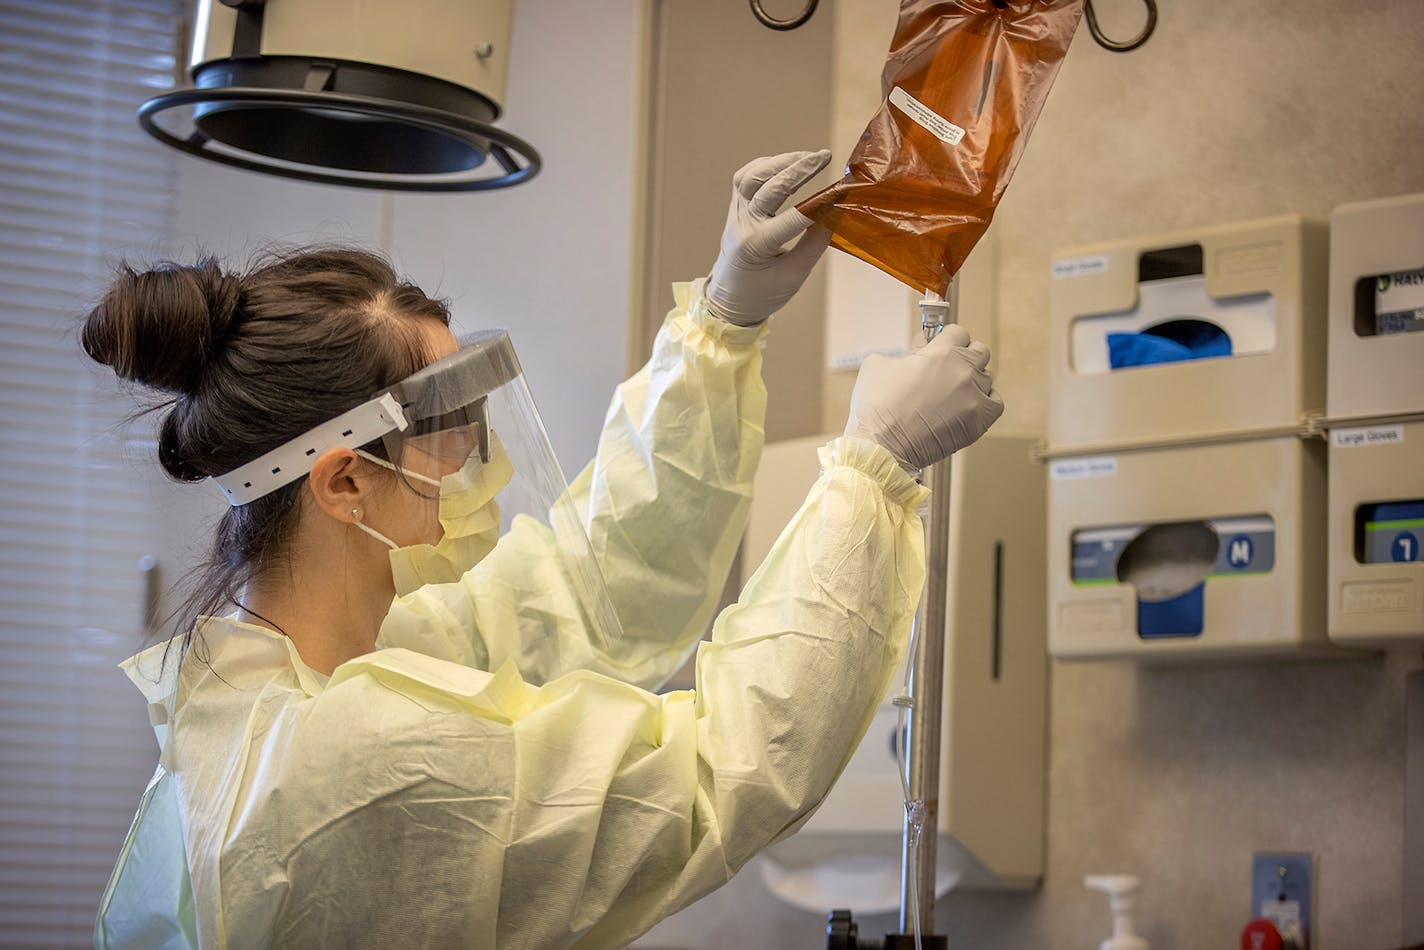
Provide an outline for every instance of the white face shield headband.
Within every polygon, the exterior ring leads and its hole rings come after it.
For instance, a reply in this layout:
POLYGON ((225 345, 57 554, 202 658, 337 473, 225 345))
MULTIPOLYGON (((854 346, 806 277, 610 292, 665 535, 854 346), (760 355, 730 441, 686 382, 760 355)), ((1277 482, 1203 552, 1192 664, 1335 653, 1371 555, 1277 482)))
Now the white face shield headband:
POLYGON ((391 546, 392 571, 398 593, 403 595, 428 584, 453 583, 490 556, 498 539, 518 528, 526 553, 532 543, 545 549, 576 592, 594 640, 614 639, 621 631, 592 550, 506 331, 493 329, 460 339, 460 350, 433 363, 363 403, 215 480, 233 506, 246 504, 309 474, 316 459, 333 448, 347 447, 372 462, 404 472, 413 482, 440 488, 439 520, 446 536, 433 545, 391 546), (444 460, 446 475, 438 480, 415 471, 406 461, 419 455, 444 460))
POLYGON ((214 479, 232 506, 240 506, 262 497, 309 474, 316 459, 333 448, 360 448, 381 439, 390 460, 400 459, 405 437, 421 437, 441 447, 452 440, 429 438, 438 433, 460 430, 476 436, 482 460, 487 459, 489 448, 489 395, 522 379, 522 371, 506 332, 494 329, 463 338, 458 352, 430 364, 386 391, 241 466, 214 479))

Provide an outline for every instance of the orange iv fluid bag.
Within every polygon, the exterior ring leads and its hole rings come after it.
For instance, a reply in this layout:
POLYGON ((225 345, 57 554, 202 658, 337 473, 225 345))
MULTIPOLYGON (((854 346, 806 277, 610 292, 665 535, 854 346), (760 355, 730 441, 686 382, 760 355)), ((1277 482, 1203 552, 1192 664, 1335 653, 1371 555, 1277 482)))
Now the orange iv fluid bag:
POLYGON ((1017 164, 1083 12, 1084 0, 902 0, 898 23, 881 79, 885 99, 851 154, 844 179, 798 205, 801 211, 834 232, 831 244, 870 263, 917 290, 946 295, 950 281, 987 227, 1017 164))

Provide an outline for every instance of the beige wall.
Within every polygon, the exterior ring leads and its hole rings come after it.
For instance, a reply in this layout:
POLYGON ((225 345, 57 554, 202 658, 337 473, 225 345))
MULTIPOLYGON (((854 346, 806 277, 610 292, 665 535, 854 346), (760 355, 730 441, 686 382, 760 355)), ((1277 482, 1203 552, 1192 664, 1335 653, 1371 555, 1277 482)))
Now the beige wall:
MULTIPOLYGON (((1146 880, 1145 931, 1158 947, 1230 946, 1249 907, 1250 854, 1257 850, 1301 850, 1317 854, 1316 948, 1393 948, 1401 940, 1405 671, 1420 667, 1418 650, 1391 657, 1345 663, 1148 671, 1110 664, 1054 666, 1050 738, 1049 873, 1043 894, 1016 907, 964 897, 947 908, 956 933, 984 924, 983 946, 1085 946, 1104 932, 1102 899, 1084 899, 1077 878, 1084 872, 1129 870, 1146 880)), ((1078 35, 1020 169, 996 219, 999 259, 999 355, 1008 421, 1041 428, 1045 415, 1047 272, 1052 249, 1115 237, 1288 212, 1324 218, 1341 202, 1424 190, 1424 118, 1419 109, 1424 83, 1424 8, 1411 0, 1234 3, 1227 0, 1163 3, 1158 34, 1132 55, 1108 54, 1078 35)), ((1098 3, 1131 28, 1135 2, 1098 3)))
MULTIPOLYGON (((785 151, 829 147, 832 17, 819 15, 798 31, 779 33, 758 26, 746 4, 692 0, 649 0, 651 40, 649 121, 642 277, 642 338, 629 354, 635 366, 645 360, 654 335, 671 304, 670 283, 707 276, 715 260, 728 206, 733 172, 753 158, 785 151)), ((776 317, 763 368, 769 392, 766 434, 773 441, 818 432, 821 415, 821 368, 824 364, 824 264, 800 292, 776 317)), ((833 177, 828 170, 819 180, 828 183, 833 177)), ((783 8, 767 7, 780 16, 783 8)))
MULTIPOLYGON (((960 949, 1091 948, 1108 933, 1107 901, 1081 887, 1083 873, 1130 872, 1144 877, 1141 929, 1157 948, 1232 947, 1248 915, 1252 851, 1307 850, 1317 855, 1316 950, 1386 950, 1401 942, 1406 672, 1422 667, 1419 649, 1348 662, 1278 663, 1151 670, 1107 662, 1052 667, 1047 875, 1042 889, 1029 895, 954 894, 940 906, 938 925, 960 949)), ((992 231, 996 285, 986 299, 995 311, 999 381, 1009 405, 1004 426, 1041 432, 1046 414, 1047 273, 1052 249, 1093 241, 1286 212, 1323 217, 1340 202, 1423 190, 1424 5, 1414 0, 1257 0, 1164 0, 1157 35, 1134 54, 1113 55, 1094 45, 1084 29, 1076 40, 992 231)), ((659 927, 639 947, 823 947, 823 920, 775 904, 751 867, 728 887, 659 927)), ((840 0, 827 14, 838 17, 836 63, 879 65, 897 6, 890 0, 840 0)), ((1115 36, 1134 32, 1141 20, 1140 0, 1095 0, 1101 21, 1115 36)), ((825 427, 842 416, 852 376, 822 374, 825 427)), ((861 932, 876 933, 893 921, 868 919, 861 932)), ((841 96, 862 123, 868 107, 841 96)))

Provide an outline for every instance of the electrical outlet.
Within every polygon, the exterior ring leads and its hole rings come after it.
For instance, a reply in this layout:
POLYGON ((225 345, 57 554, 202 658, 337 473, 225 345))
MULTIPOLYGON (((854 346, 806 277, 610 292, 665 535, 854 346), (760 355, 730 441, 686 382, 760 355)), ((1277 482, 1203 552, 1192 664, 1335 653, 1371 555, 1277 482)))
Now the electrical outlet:
POLYGON ((1307 853, 1256 853, 1253 858, 1251 917, 1272 920, 1288 947, 1294 946, 1295 950, 1309 950, 1309 940, 1312 900, 1313 857, 1307 853))

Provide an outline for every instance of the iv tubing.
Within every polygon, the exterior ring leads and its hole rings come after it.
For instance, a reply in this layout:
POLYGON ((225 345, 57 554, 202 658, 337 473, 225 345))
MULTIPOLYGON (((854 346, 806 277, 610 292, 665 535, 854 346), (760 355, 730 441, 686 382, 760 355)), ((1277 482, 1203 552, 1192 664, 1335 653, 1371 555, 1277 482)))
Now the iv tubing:
MULTIPOLYGON (((907 730, 906 716, 912 711, 914 702, 910 694, 915 676, 915 660, 919 632, 923 618, 922 606, 912 623, 906 668, 901 694, 892 701, 897 708, 897 740, 895 744, 897 768, 905 808, 904 843, 907 867, 914 867, 918 853, 918 845, 924 829, 924 804, 912 799, 908 782, 908 771, 906 758, 907 730)), ((918 892, 918 883, 913 873, 908 876, 910 891, 908 904, 911 914, 911 924, 916 950, 922 950, 918 892)), ((902 914, 907 902, 902 893, 902 914)), ((901 933, 905 929, 902 922, 901 933)))
MULTIPOLYGON (((927 573, 925 591, 915 626, 916 632, 909 667, 910 698, 899 706, 910 708, 910 728, 903 741, 910 748, 902 861, 900 932, 914 934, 918 948, 921 923, 933 927, 936 881, 940 761, 947 598, 951 468, 951 459, 946 459, 925 471, 931 492, 927 524, 927 573)), ((951 283, 948 301, 928 291, 921 305, 923 327, 927 341, 937 335, 957 314, 957 280, 951 283)))

